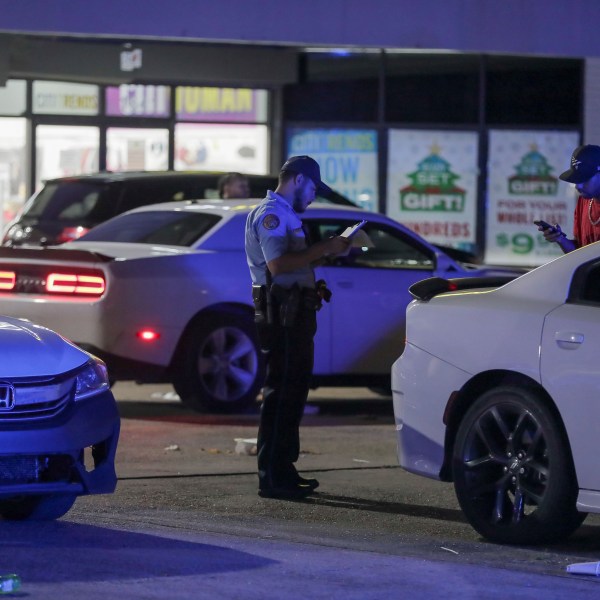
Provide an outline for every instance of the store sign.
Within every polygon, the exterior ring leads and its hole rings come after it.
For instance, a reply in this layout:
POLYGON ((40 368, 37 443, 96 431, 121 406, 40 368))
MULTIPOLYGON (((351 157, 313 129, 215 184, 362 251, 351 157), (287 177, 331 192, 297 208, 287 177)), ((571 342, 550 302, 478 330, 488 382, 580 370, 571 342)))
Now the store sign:
POLYGON ((575 203, 575 194, 571 185, 558 179, 558 175, 568 168, 572 151, 580 143, 577 132, 519 131, 491 130, 489 141, 488 190, 489 205, 487 215, 485 261, 494 264, 537 266, 563 254, 558 245, 546 242, 542 234, 533 223, 534 220, 543 220, 553 224, 558 222, 564 231, 570 233, 573 228, 573 218, 575 203))
POLYGON ((99 87, 95 85, 45 81, 33 81, 33 104, 32 108, 34 114, 75 115, 97 115, 99 103, 99 87))
POLYGON ((373 130, 331 129, 310 129, 292 128, 287 131, 287 156, 308 154, 320 164, 322 180, 338 192, 366 209, 378 211, 377 146, 377 132, 373 130))
POLYGON ((106 88, 106 114, 110 116, 162 117, 168 117, 170 113, 170 90, 169 86, 153 85, 143 85, 126 84, 118 86, 111 86, 106 88))
POLYGON ((431 242, 469 250, 473 249, 476 239, 476 212, 478 157, 478 135, 473 132, 459 132, 416 130, 389 130, 388 167, 387 214, 396 219, 431 242))
POLYGON ((267 118, 267 91, 241 88, 191 87, 176 87, 176 116, 178 120, 186 121, 255 122, 265 122, 267 118))

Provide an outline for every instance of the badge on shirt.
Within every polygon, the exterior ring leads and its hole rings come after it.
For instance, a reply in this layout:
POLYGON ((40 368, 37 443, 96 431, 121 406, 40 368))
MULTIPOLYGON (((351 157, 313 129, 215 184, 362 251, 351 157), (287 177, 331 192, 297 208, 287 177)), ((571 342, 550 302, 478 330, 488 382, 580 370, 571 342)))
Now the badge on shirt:
POLYGON ((280 221, 276 214, 267 214, 264 219, 263 222, 263 226, 268 230, 273 230, 277 228, 280 224, 280 221))

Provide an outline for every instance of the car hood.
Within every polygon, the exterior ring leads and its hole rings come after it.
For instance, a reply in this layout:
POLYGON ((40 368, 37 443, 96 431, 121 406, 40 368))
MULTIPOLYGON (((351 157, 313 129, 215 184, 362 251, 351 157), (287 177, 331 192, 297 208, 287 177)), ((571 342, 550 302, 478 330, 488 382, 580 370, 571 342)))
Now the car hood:
POLYGON ((39 325, 23 320, 0 315, 0 347, 2 347, 0 365, 0 379, 11 379, 23 377, 32 377, 55 376, 72 370, 86 363, 90 359, 88 354, 56 333, 39 325))
POLYGON ((93 242, 78 241, 62 244, 56 248, 72 250, 84 250, 115 259, 131 259, 179 255, 195 253, 199 251, 188 247, 130 243, 110 242, 93 242))

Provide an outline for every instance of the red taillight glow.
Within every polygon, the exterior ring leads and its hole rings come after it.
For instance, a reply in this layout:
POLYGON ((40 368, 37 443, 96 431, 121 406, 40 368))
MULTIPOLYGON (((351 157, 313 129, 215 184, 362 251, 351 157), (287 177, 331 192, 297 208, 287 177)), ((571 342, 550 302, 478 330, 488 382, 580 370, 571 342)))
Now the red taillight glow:
POLYGON ((13 271, 0 271, 0 290, 10 290, 14 289, 16 281, 16 273, 13 271))
POLYGON ((47 276, 46 283, 46 291, 50 293, 70 294, 79 295, 95 295, 99 296, 103 294, 105 290, 105 282, 103 277, 86 275, 62 273, 51 273, 47 276))
POLYGON ((138 338, 144 341, 149 342, 157 340, 161 336, 158 332, 152 329, 144 329, 137 332, 136 335, 138 338))
POLYGON ((74 240, 82 236, 89 231, 89 229, 81 226, 76 227, 66 227, 58 234, 57 239, 57 243, 63 243, 74 240))

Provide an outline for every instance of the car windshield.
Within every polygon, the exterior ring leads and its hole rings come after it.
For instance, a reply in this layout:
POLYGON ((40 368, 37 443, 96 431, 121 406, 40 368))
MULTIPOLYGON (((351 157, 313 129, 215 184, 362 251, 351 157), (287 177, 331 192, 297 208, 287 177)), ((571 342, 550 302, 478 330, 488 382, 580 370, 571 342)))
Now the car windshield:
POLYGON ((76 241, 103 241, 154 244, 182 246, 191 246, 220 220, 219 216, 206 213, 193 213, 178 211, 144 211, 119 216, 97 226, 76 241))
POLYGON ((95 183, 69 181, 60 183, 54 182, 48 182, 39 193, 35 196, 26 212, 26 217, 37 217, 47 220, 75 220, 89 217, 94 212, 98 210, 98 204, 106 189, 106 185, 95 183))

